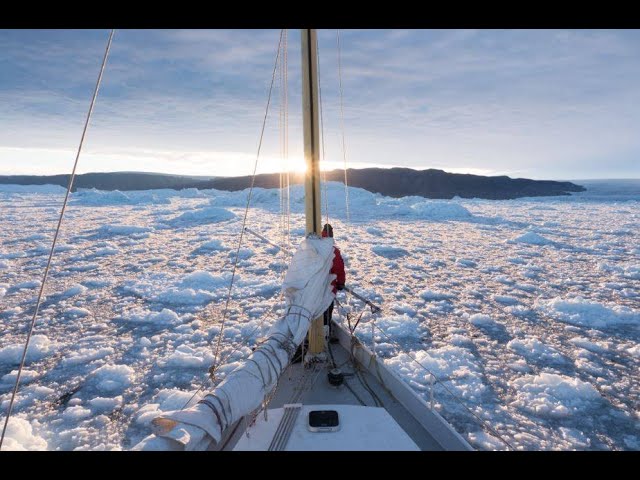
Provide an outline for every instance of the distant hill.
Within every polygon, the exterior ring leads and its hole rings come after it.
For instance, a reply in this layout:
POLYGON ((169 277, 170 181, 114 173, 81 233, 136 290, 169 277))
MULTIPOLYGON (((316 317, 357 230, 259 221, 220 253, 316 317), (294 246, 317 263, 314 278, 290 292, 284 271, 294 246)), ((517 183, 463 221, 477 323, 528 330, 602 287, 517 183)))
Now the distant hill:
MULTIPOLYGON (((584 191, 584 187, 568 182, 517 178, 513 179, 507 176, 484 176, 465 174, 455 174, 436 169, 416 170, 405 168, 365 168, 367 169, 347 169, 349 185, 391 197, 416 196, 438 199, 448 199, 458 196, 463 198, 508 199, 531 196, 555 196, 584 191)), ((74 191, 78 188, 94 188, 102 190, 141 190, 167 188, 173 189, 196 188, 204 189, 213 188, 221 190, 234 191, 248 188, 251 180, 250 176, 213 178, 134 172, 114 172, 112 173, 91 173, 77 175, 74 184, 74 191)), ((67 186, 69 175, 37 176, 22 176, 0 176, 0 184, 40 185, 47 184, 67 186)), ((279 174, 257 174, 254 186, 265 188, 279 188, 279 174)), ((344 178, 344 170, 334 170, 326 173, 327 180, 342 182, 344 178)), ((301 183, 303 178, 302 174, 291 174, 291 183, 301 183)))
MULTIPOLYGON (((398 197, 415 195, 428 198, 449 199, 458 196, 464 198, 507 199, 529 196, 547 196, 568 195, 572 192, 585 191, 584 187, 568 182, 522 179, 513 179, 507 176, 497 176, 493 177, 465 174, 455 174, 436 169, 416 170, 405 168, 368 168, 364 169, 347 169, 349 185, 387 196, 398 197)), ((218 178, 202 183, 202 188, 213 188, 232 191, 246 188, 250 183, 250 176, 218 178)), ((256 176, 255 186, 266 188, 277 188, 279 184, 279 174, 262 174, 256 176)), ((344 170, 334 170, 326 173, 326 180, 344 182, 344 170)), ((302 174, 296 174, 291 181, 299 184, 302 180, 302 174)))
MULTIPOLYGON (((73 187, 73 192, 80 188, 95 188, 101 190, 118 190, 125 191, 129 190, 170 189, 180 189, 192 187, 206 180, 210 181, 211 177, 182 176, 166 174, 139 172, 110 172, 106 173, 89 173, 76 175, 73 187)), ((0 176, 0 184, 39 185, 49 184, 67 187, 69 179, 68 173, 61 175, 40 176, 28 175, 0 176)))

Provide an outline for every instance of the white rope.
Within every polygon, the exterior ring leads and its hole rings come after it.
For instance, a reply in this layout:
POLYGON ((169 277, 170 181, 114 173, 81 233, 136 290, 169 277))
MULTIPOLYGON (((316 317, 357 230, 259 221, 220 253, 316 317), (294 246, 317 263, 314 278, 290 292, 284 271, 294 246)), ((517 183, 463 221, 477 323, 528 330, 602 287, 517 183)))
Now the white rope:
POLYGON ((110 32, 99 74, 85 122, 66 192, 48 258, 40 288, 34 313, 30 325, 17 374, 14 388, 11 397, 0 440, 0 450, 1 450, 17 393, 22 372, 26 359, 27 352, 30 340, 32 335, 39 310, 53 255, 71 190, 75 176, 77 167, 83 144, 103 76, 114 33, 114 28, 110 32))
MULTIPOLYGON (((322 104, 322 92, 320 70, 320 54, 317 36, 316 38, 317 66, 318 85, 319 93, 319 108, 321 124, 320 127, 322 150, 322 157, 320 162, 322 166, 326 160, 324 129, 324 118, 322 104)), ((325 204, 324 206, 325 212, 325 223, 329 225, 329 208, 327 191, 326 168, 321 170, 322 188, 323 188, 325 204)))
MULTIPOLYGON (((285 174, 285 218, 284 227, 285 231, 283 237, 284 245, 288 247, 284 252, 284 264, 288 263, 291 240, 291 235, 290 220, 291 216, 290 195, 289 157, 289 105, 288 101, 289 97, 288 90, 288 32, 285 28, 283 54, 284 86, 284 144, 285 174)), ((286 273, 286 268, 283 268, 282 282, 286 273)))
POLYGON ((337 28, 337 48, 338 70, 339 81, 340 99, 340 119, 342 142, 342 148, 344 167, 345 202, 347 222, 350 224, 350 206, 348 186, 347 163, 346 144, 345 139, 344 116, 343 90, 341 56, 340 29, 337 28))
MULTIPOLYGON (((279 196, 279 233, 282 237, 282 241, 284 241, 285 221, 285 201, 284 178, 286 168, 284 165, 285 160, 284 133, 284 98, 285 94, 284 79, 284 64, 283 59, 284 55, 282 51, 280 55, 280 60, 278 65, 279 97, 279 126, 278 130, 279 138, 280 157, 279 180, 278 194, 279 196)), ((283 45, 279 46, 282 50, 283 45)))
POLYGON ((290 187, 289 164, 289 122, 288 101, 289 97, 288 90, 288 30, 284 28, 280 66, 281 72, 280 76, 281 80, 281 112, 282 116, 281 125, 281 155, 282 159, 281 176, 282 180, 281 187, 281 194, 282 202, 281 209, 282 223, 281 227, 283 244, 288 244, 290 240, 290 187))
POLYGON ((290 195, 290 180, 289 157, 289 107, 288 84, 288 30, 285 29, 284 36, 284 65, 285 87, 285 115, 284 119, 285 123, 284 128, 285 126, 285 166, 286 174, 285 178, 286 190, 286 229, 287 233, 286 237, 288 250, 291 250, 291 224, 290 220, 291 216, 290 195))
MULTIPOLYGON (((280 174, 281 181, 280 186, 281 209, 280 213, 281 217, 281 226, 282 244, 287 246, 290 242, 290 196, 288 168, 288 86, 287 59, 288 55, 287 50, 287 30, 285 29, 283 38, 282 55, 280 63, 281 67, 281 121, 280 125, 281 129, 281 146, 282 168, 280 174)), ((284 257, 284 263, 286 263, 286 251, 283 251, 284 257)), ((285 272, 283 267, 282 276, 283 280, 285 272)))

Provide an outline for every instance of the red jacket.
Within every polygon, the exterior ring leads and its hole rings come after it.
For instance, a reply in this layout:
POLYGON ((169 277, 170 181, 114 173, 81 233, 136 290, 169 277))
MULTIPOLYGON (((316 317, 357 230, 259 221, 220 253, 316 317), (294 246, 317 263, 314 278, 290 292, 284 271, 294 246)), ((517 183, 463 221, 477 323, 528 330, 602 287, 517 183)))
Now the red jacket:
POLYGON ((344 262, 339 249, 334 246, 334 254, 333 264, 330 273, 338 276, 330 283, 333 287, 332 291, 335 296, 339 286, 341 290, 345 284, 346 278, 344 266, 344 262))

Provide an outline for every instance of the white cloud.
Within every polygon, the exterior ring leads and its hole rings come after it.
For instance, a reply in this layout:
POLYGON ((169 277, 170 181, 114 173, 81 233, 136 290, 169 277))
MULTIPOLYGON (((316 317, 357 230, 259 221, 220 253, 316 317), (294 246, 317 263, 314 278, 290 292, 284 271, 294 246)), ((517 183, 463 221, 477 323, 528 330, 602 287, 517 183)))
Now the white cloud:
MULTIPOLYGON (((566 177, 579 168, 607 176, 640 174, 635 158, 639 152, 640 102, 638 31, 472 31, 342 31, 347 151, 351 165, 388 165, 513 174, 538 178, 566 177)), ((113 171, 126 157, 130 169, 147 169, 154 163, 139 152, 171 152, 172 157, 159 155, 165 168, 185 168, 209 157, 198 152, 240 152, 250 158, 255 154, 279 31, 198 30, 144 31, 119 30, 116 34, 112 54, 87 140, 87 151, 120 152, 103 157, 99 167, 113 171)), ((23 32, 18 40, 8 33, 0 33, 0 51, 10 67, 10 81, 0 89, 0 147, 0 169, 8 170, 6 148, 72 151, 77 145, 107 32, 93 31, 48 34, 23 32)), ((341 165, 335 31, 319 31, 327 159, 341 165)), ((291 155, 301 157, 299 53, 299 32, 289 31, 291 155)), ((276 91, 263 152, 266 157, 278 157, 278 96, 276 91)), ((245 172, 243 162, 234 162, 240 175, 245 172)), ((39 169, 58 163, 41 160, 39 169)))

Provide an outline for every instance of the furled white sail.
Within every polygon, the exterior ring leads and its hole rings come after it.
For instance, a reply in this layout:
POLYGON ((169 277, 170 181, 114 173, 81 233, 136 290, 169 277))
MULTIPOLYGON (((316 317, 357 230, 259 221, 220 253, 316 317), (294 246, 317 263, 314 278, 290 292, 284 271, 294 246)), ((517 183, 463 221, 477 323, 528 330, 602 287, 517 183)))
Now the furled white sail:
POLYGON ((258 408, 266 395, 275 387, 278 378, 286 366, 297 347, 304 339, 312 320, 322 315, 334 299, 330 282, 336 277, 330 273, 333 260, 333 238, 322 238, 312 235, 303 240, 293 257, 283 283, 283 291, 287 306, 286 314, 273 325, 262 344, 251 354, 243 364, 228 374, 224 381, 192 407, 178 411, 165 412, 153 420, 154 434, 144 439, 133 449, 156 450, 205 450, 214 442, 219 442, 226 428, 258 408))

